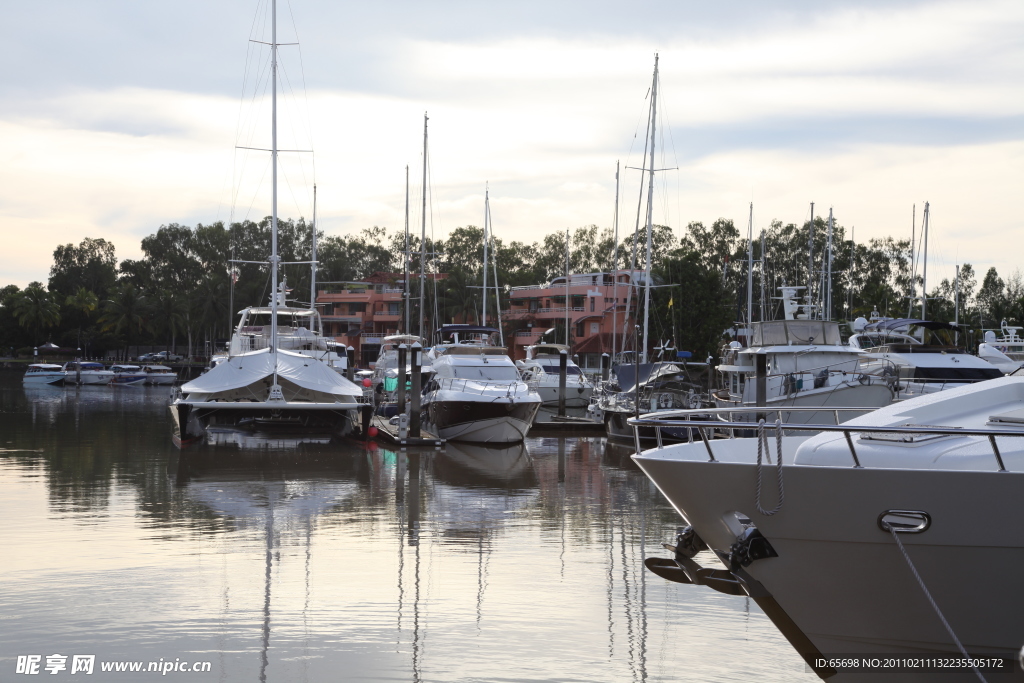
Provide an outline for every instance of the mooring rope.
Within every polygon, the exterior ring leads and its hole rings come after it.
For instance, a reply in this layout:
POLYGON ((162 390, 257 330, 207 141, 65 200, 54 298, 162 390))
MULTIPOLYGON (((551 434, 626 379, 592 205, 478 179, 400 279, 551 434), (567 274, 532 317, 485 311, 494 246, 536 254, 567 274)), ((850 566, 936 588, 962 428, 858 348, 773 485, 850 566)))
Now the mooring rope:
POLYGON ((763 455, 767 455, 768 464, 771 464, 771 456, 765 433, 765 421, 762 417, 758 422, 757 443, 757 464, 756 468, 757 478, 755 505, 758 512, 766 516, 772 516, 779 512, 784 502, 784 492, 782 462, 782 436, 781 419, 777 419, 775 424, 777 448, 776 459, 778 498, 778 504, 771 510, 765 510, 761 505, 762 471, 762 463, 763 455))
POLYGON ((927 588, 901 541, 895 528, 889 524, 889 529, 912 573, 936 614, 957 647, 963 657, 969 662, 974 672, 982 683, 987 683, 987 681, 975 665, 972 658, 968 654, 939 608, 936 602, 927 588))

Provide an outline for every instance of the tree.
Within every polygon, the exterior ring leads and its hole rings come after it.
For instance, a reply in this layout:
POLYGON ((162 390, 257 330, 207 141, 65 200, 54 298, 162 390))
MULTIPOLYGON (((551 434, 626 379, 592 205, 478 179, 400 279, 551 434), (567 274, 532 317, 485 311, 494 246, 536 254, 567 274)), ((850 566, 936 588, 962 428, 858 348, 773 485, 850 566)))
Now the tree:
POLYGON ((13 302, 13 312, 22 326, 33 331, 33 345, 41 343, 41 330, 53 328, 60 322, 60 307, 51 294, 45 290, 41 282, 32 282, 26 289, 19 293, 17 297, 13 302))
POLYGON ((67 296, 74 294, 81 286, 101 297, 105 297, 116 281, 116 272, 117 264, 114 245, 101 238, 97 239, 86 237, 77 247, 72 244, 60 245, 53 251, 54 261, 50 271, 49 286, 50 292, 67 296))
POLYGON ((75 314, 79 317, 77 341, 79 348, 81 347, 81 340, 82 322, 88 320, 92 312, 96 310, 99 304, 98 298, 96 294, 82 286, 73 294, 68 296, 65 301, 65 306, 69 308, 75 314))
POLYGON ((147 327, 151 311, 148 300, 142 291, 130 283, 126 282, 114 288, 112 292, 112 297, 104 302, 103 313, 99 320, 105 331, 111 331, 118 335, 125 334, 126 346, 131 346, 136 339, 136 335, 142 333, 147 327))

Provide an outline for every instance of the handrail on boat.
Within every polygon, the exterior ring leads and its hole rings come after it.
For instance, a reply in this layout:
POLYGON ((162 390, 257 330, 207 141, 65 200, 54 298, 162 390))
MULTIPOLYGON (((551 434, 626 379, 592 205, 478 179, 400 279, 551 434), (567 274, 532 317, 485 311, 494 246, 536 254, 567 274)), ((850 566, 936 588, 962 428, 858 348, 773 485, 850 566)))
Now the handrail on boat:
POLYGON ((728 429, 733 436, 736 429, 751 430, 761 430, 766 427, 773 427, 778 431, 834 432, 843 433, 856 469, 862 467, 851 436, 855 433, 864 434, 894 434, 952 436, 980 436, 987 437, 1000 472, 1007 472, 1001 453, 996 442, 996 437, 1024 437, 1024 429, 978 429, 921 425, 905 426, 871 426, 865 425, 847 426, 839 422, 839 412, 872 412, 877 408, 851 407, 804 407, 770 408, 755 406, 747 406, 741 409, 733 408, 715 408, 676 410, 651 413, 627 420, 627 424, 633 426, 637 444, 637 452, 641 451, 638 434, 638 427, 654 427, 657 437, 658 449, 662 448, 661 428, 686 427, 697 430, 707 450, 710 462, 718 462, 713 453, 711 441, 705 433, 704 429, 728 429), (782 413, 812 413, 833 412, 836 424, 781 423, 782 413), (762 417, 756 422, 732 420, 715 420, 709 426, 709 418, 716 418, 723 414, 755 413, 762 417), (778 417, 774 425, 765 422, 768 413, 777 413, 778 417))

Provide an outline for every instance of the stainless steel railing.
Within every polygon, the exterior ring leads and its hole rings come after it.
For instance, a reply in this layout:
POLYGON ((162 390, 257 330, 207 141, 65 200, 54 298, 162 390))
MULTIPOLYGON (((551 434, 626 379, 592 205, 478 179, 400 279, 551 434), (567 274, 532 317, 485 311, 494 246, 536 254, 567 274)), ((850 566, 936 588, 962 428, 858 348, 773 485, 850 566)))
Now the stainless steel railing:
MULTIPOLYGON (((862 468, 853 440, 852 434, 873 434, 888 435, 892 434, 954 436, 982 436, 987 437, 1000 472, 1007 472, 995 437, 1024 437, 1024 429, 975 429, 956 427, 924 426, 874 426, 862 425, 848 426, 839 421, 839 412, 873 412, 876 408, 769 408, 748 406, 741 410, 733 408, 668 411, 644 415, 627 421, 633 428, 636 436, 638 427, 652 427, 656 430, 658 449, 663 448, 661 429, 685 427, 697 430, 706 448, 710 461, 716 461, 709 436, 704 430, 727 429, 734 435, 735 430, 760 430, 772 428, 782 432, 836 432, 844 435, 855 468, 862 468), (836 424, 781 423, 782 413, 812 413, 817 412, 834 413, 836 424), (709 425, 708 416, 718 418, 722 413, 731 415, 740 412, 746 415, 753 413, 766 415, 757 421, 718 420, 709 425), (765 421, 772 412, 779 415, 774 425, 765 421)), ((637 435, 637 451, 641 451, 637 435)))

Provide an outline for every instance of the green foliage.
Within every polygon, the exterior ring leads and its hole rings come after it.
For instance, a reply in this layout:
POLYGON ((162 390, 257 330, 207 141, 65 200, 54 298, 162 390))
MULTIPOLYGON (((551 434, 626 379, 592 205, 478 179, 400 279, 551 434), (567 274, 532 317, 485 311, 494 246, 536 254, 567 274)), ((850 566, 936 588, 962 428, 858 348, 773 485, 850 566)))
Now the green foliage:
POLYGON ((52 295, 38 282, 31 282, 27 288, 16 295, 13 299, 13 312, 21 326, 32 331, 33 337, 33 345, 39 345, 43 340, 41 335, 42 331, 55 327, 60 321, 60 306, 52 295))
POLYGON ((72 244, 60 245, 53 251, 54 263, 50 270, 49 291, 64 296, 70 296, 82 287, 102 298, 106 297, 108 290, 115 285, 117 277, 117 264, 114 245, 101 238, 95 239, 86 237, 77 247, 72 244))

